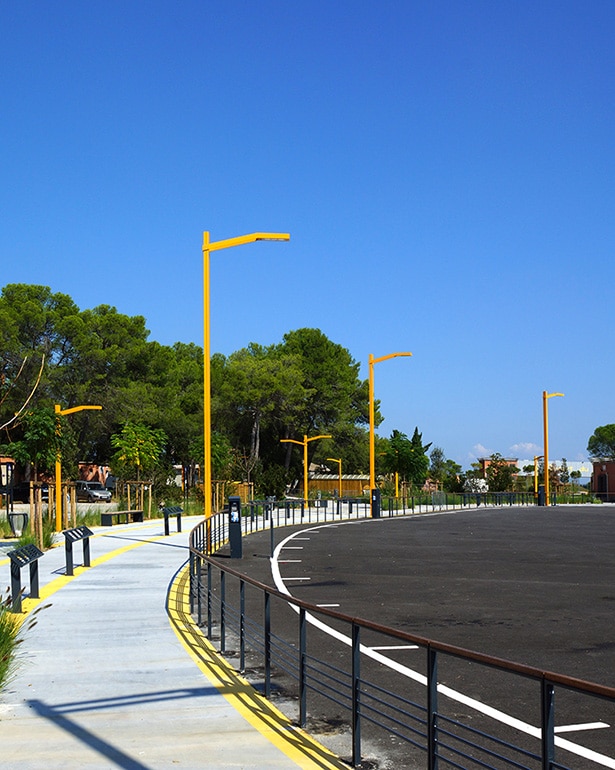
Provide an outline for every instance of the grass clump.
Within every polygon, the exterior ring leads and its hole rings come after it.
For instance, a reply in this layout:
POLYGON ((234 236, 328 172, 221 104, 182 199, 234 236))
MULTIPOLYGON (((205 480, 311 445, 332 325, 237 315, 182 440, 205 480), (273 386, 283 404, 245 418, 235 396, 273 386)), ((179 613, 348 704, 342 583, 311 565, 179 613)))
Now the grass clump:
POLYGON ((4 597, 0 599, 0 690, 9 677, 14 665, 15 650, 19 640, 20 623, 17 617, 11 611, 11 597, 4 597))
MULTIPOLYGON (((47 550, 52 547, 55 541, 55 529, 54 522, 49 519, 43 519, 43 550, 47 550)), ((20 547, 31 544, 38 545, 36 536, 32 531, 30 522, 28 522, 27 526, 18 540, 16 547, 20 547)))
POLYGON ((23 640, 22 634, 36 625, 38 612, 52 605, 48 604, 39 606, 24 620, 24 616, 12 613, 12 600, 8 588, 4 595, 0 597, 0 691, 6 685, 14 671, 16 664, 16 653, 18 646, 23 640))

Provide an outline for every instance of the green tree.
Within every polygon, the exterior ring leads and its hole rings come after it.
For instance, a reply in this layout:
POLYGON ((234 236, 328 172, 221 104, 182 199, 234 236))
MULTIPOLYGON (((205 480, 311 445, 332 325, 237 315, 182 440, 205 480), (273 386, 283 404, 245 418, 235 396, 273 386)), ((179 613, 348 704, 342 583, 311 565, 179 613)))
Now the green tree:
POLYGON ((59 437, 56 430, 57 423, 53 410, 46 408, 39 408, 25 412, 21 420, 23 431, 22 438, 5 446, 5 451, 14 457, 15 461, 27 468, 26 477, 29 478, 29 470, 32 469, 34 481, 38 480, 39 473, 44 472, 50 473, 54 467, 57 451, 59 447, 59 437))
POLYGON ((559 480, 561 484, 566 485, 570 482, 570 472, 568 467, 566 458, 562 458, 561 465, 559 469, 559 480))
POLYGON ((462 491, 462 486, 460 482, 461 466, 451 460, 446 458, 443 450, 439 447, 434 447, 430 454, 430 463, 429 474, 430 478, 438 483, 443 491, 452 492, 462 491))
POLYGON ((111 444, 116 451, 113 460, 113 468, 120 477, 128 479, 134 471, 136 480, 141 479, 141 473, 147 476, 155 471, 160 463, 166 437, 164 431, 133 423, 126 423, 119 434, 114 434, 111 438, 111 444))
POLYGON ((597 427, 588 442, 587 449, 590 457, 598 459, 615 460, 615 424, 608 424, 597 427))
MULTIPOLYGON (((289 430, 302 433, 333 433, 335 426, 340 423, 365 425, 369 424, 369 381, 359 379, 359 366, 346 348, 329 340, 320 329, 302 328, 285 334, 280 348, 287 354, 297 356, 303 376, 302 382, 305 392, 302 410, 293 424, 288 426, 289 430)), ((376 414, 376 425, 381 421, 380 413, 376 414)))
POLYGON ((495 453, 490 456, 490 461, 486 470, 486 474, 489 486, 489 491, 495 492, 512 491, 514 484, 514 477, 520 470, 515 466, 511 466, 501 454, 495 453))
POLYGON ((410 442, 412 451, 408 479, 414 488, 422 488, 428 476, 429 470, 429 458, 427 454, 432 444, 430 443, 424 445, 422 442, 422 435, 416 426, 410 442))
POLYGON ((416 427, 411 440, 406 435, 395 429, 388 440, 384 457, 384 466, 387 472, 398 472, 401 479, 408 482, 414 487, 420 489, 424 484, 428 476, 430 463, 427 453, 432 443, 423 446, 422 435, 416 427))

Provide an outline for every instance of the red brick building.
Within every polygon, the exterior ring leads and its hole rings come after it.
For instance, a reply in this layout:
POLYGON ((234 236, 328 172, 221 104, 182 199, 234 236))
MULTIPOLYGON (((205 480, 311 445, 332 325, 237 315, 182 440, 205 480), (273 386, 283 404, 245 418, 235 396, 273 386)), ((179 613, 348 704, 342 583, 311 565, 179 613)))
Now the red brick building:
POLYGON ((590 489, 594 495, 604 502, 611 502, 615 501, 615 460, 598 460, 593 462, 593 471, 591 479, 590 489))

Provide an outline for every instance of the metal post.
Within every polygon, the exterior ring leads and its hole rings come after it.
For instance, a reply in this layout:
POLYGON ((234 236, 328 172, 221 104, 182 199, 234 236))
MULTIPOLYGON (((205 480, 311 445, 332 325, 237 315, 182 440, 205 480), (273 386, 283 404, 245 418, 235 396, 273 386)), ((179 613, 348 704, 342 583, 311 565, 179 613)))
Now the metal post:
POLYGON ((21 586, 20 567, 16 562, 11 561, 10 571, 11 573, 11 583, 12 605, 12 611, 16 613, 21 613, 21 586))
POLYGON ((226 574, 224 570, 220 570, 220 652, 225 653, 225 633, 226 629, 225 608, 225 594, 226 574))
POLYGON ((554 724, 555 720, 554 713, 555 708, 554 699, 554 686, 542 678, 541 685, 541 715, 542 737, 542 766, 543 770, 551 770, 554 759, 554 724))
POLYGON ((89 536, 86 536, 83 540, 83 560, 84 558, 83 565, 85 567, 91 567, 90 544, 89 536))
POLYGON ((71 539, 67 537, 65 540, 66 567, 66 575, 72 576, 74 574, 73 555, 73 544, 71 539))
POLYGON ((266 698, 270 697, 271 691, 271 628, 270 605, 270 594, 265 590, 264 599, 265 602, 264 607, 264 670, 265 676, 264 689, 266 698))
POLYGON ((212 598, 212 566, 208 561, 207 566, 207 634, 210 641, 212 637, 212 598))
POLYGON ((427 652, 427 734, 428 770, 437 770, 438 764, 437 741, 437 669, 438 665, 437 656, 437 652, 428 646, 427 652))
POLYGON ((354 623, 352 625, 352 763, 356 768, 361 762, 361 731, 360 708, 360 627, 354 623))
POLYGON ((245 669, 245 580, 240 579, 239 589, 240 595, 240 614, 239 625, 240 647, 240 671, 243 673, 245 669))
POLYGON ((304 608, 300 608, 299 615, 299 715, 299 721, 300 727, 305 728, 307 723, 307 693, 306 670, 306 612, 304 608))

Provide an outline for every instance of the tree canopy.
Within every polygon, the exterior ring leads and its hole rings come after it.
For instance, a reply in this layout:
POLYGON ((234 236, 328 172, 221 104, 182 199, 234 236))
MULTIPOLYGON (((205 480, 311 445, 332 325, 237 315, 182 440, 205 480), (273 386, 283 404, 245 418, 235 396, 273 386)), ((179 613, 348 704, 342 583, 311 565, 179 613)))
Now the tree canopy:
MULTIPOLYGON (((0 293, 0 445, 5 453, 14 454, 38 472, 50 472, 60 439, 64 473, 75 476, 77 460, 105 464, 113 460, 126 473, 143 474, 153 457, 164 463, 196 467, 203 459, 203 352, 199 346, 179 342, 169 347, 150 340, 143 316, 126 316, 107 304, 81 311, 70 297, 41 285, 9 284, 0 293), (64 410, 79 405, 101 405, 102 411, 79 411, 61 420, 61 438, 51 430, 55 403, 64 410), (133 454, 141 439, 149 441, 148 459, 133 454)), ((321 464, 334 451, 348 473, 367 472, 369 464, 367 432, 368 416, 368 382, 359 378, 359 365, 345 348, 327 338, 320 329, 304 328, 286 333, 280 343, 265 347, 254 342, 227 356, 217 353, 212 356, 212 464, 219 477, 248 477, 279 488, 281 483, 302 476, 302 456, 281 438, 301 439, 305 435, 330 434, 335 438, 309 443, 310 460, 321 464)), ((376 401, 376 425, 382 420, 376 401)), ((415 449, 425 451, 419 437, 415 449)))
POLYGON ((588 442, 587 449, 590 457, 595 458, 609 460, 615 460, 615 424, 607 424, 602 426, 597 427, 588 442))

